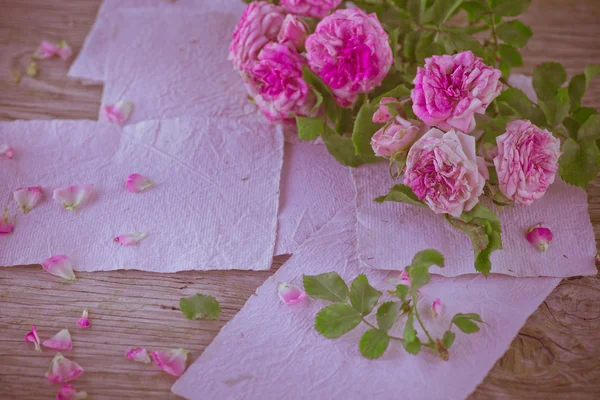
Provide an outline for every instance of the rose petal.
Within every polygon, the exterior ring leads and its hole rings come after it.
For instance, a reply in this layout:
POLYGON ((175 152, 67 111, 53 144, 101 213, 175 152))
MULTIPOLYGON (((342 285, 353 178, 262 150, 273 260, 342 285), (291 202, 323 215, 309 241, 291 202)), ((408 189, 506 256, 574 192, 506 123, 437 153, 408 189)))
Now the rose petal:
POLYGON ((5 208, 3 212, 2 216, 0 216, 0 235, 5 234, 9 234, 13 232, 14 228, 14 223, 13 218, 10 214, 8 208, 5 208))
POLYGON ((136 349, 131 348, 127 350, 125 355, 127 359, 137 362, 143 363, 146 364, 150 364, 151 360, 146 349, 141 347, 134 348, 136 349))
POLYGON ((144 191, 154 184, 150 180, 138 173, 133 174, 129 175, 126 182, 126 186, 129 191, 133 193, 138 193, 144 191))
POLYGON ((278 294, 280 298, 285 304, 290 305, 296 304, 302 301, 306 296, 306 292, 301 289, 297 286, 288 284, 281 281, 278 288, 278 294))
POLYGON ((87 394, 85 391, 77 392, 73 386, 66 384, 60 388, 56 396, 56 400, 78 400, 87 398, 87 394))
POLYGON ((34 208, 38 204, 41 199, 43 195, 43 189, 39 186, 34 187, 19 188, 13 192, 13 197, 24 214, 26 214, 34 208))
POLYGON ((147 232, 137 232, 133 233, 123 234, 118 236, 113 240, 123 246, 130 246, 138 243, 149 235, 148 234, 147 232))
POLYGON ((68 382, 77 378, 84 372, 83 368, 77 363, 66 358, 61 353, 57 353, 53 359, 45 376, 50 382, 57 383, 61 383, 68 382))
POLYGON ((438 298, 436 298, 432 304, 431 308, 432 312, 432 316, 434 319, 438 319, 441 314, 442 310, 442 304, 440 299, 438 298))
POLYGON ((88 318, 88 310, 87 308, 83 310, 82 316, 81 318, 77 320, 77 324, 82 328, 89 328, 91 325, 88 318))
POLYGON ((33 325, 32 326, 31 332, 30 332, 26 335, 24 339, 26 342, 30 342, 34 343, 35 349, 37 351, 41 351, 39 335, 38 337, 36 327, 37 326, 33 325))
POLYGON ((0 155, 9 159, 13 159, 14 157, 14 150, 10 145, 6 144, 0 144, 0 155))
POLYGON ((66 41, 63 40, 59 43, 57 53, 60 57, 62 60, 66 61, 71 57, 73 52, 71 47, 68 45, 66 41))
POLYGON ((540 252, 546 252, 553 238, 553 235, 550 229, 544 227, 540 224, 538 224, 529 228, 526 234, 526 239, 533 245, 537 247, 540 252))
POLYGON ((181 376, 186 368, 187 355, 190 351, 179 348, 180 349, 173 349, 166 352, 156 351, 151 353, 152 357, 157 364, 162 370, 171 375, 176 376, 181 376))
POLYGON ((119 100, 118 102, 112 105, 103 105, 102 110, 105 116, 109 122, 120 124, 124 123, 129 117, 132 111, 133 103, 128 101, 123 100, 119 100))
POLYGON ((64 208, 71 211, 75 210, 85 202, 93 192, 93 185, 75 185, 57 189, 54 190, 53 195, 54 200, 61 204, 64 208))
POLYGON ((72 343, 71 336, 67 328, 60 330, 53 338, 46 340, 42 343, 44 347, 50 348, 56 350, 72 350, 72 343))
POLYGON ((41 60, 50 58, 55 55, 59 54, 59 46, 53 43, 43 40, 34 55, 34 57, 41 60))
POLYGON ((67 280, 75 280, 76 278, 72 268, 73 266, 72 262, 67 255, 56 255, 44 261, 42 264, 43 269, 53 275, 58 276, 67 280))

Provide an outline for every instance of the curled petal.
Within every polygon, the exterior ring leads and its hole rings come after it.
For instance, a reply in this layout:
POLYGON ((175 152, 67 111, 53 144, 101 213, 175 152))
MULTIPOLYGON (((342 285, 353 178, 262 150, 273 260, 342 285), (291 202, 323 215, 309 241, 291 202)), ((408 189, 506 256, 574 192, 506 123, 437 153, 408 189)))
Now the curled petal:
POLYGON ((150 364, 151 360, 146 349, 141 347, 134 348, 136 349, 131 348, 127 350, 125 355, 127 359, 137 362, 143 363, 146 364, 150 364))
POLYGON ((14 157, 14 150, 10 145, 6 144, 0 144, 0 155, 9 159, 13 159, 14 157))
POLYGON ((56 350, 72 350, 72 342, 70 332, 65 328, 60 331, 53 337, 47 340, 42 343, 44 347, 50 348, 56 350))
POLYGON ((75 280, 76 278, 72 268, 73 266, 72 262, 67 255, 56 255, 44 261, 42 264, 43 269, 53 275, 58 276, 64 279, 69 280, 75 280))
POLYGON ((43 189, 39 186, 34 187, 20 188, 13 192, 13 197, 24 214, 26 214, 37 205, 43 196, 43 189))
POLYGON ((278 289, 278 294, 280 298, 285 304, 290 305, 296 304, 302 301, 306 296, 306 292, 294 285, 291 285, 280 281, 278 289))
POLYGON ((144 191, 154 184, 150 180, 138 173, 133 174, 129 175, 126 182, 126 186, 129 191, 133 193, 138 193, 144 191))
POLYGON ((185 370, 186 366, 188 352, 190 351, 179 348, 180 349, 173 349, 166 352, 156 351, 151 353, 152 357, 157 364, 162 370, 171 375, 176 376, 181 376, 185 370))
POLYGON ((74 185, 66 187, 57 189, 54 190, 53 195, 54 200, 61 204, 65 209, 72 211, 76 210, 80 206, 88 199, 93 192, 93 185, 74 185))
POLYGON ((26 335, 24 339, 26 342, 30 342, 34 343, 35 349, 37 351, 41 351, 40 342, 40 340, 37 334, 36 326, 32 324, 32 328, 30 332, 26 335))
POLYGON ((137 232, 133 233, 123 234, 118 236, 113 240, 123 246, 130 246, 138 243, 149 235, 148 234, 147 232, 137 232))
POLYGON ((120 124, 124 123, 129 117, 132 111, 133 103, 128 101, 123 100, 119 100, 118 102, 112 105, 103 105, 102 110, 105 116, 109 122, 120 124))
POLYGON ((66 61, 71 57, 73 52, 71 47, 68 45, 66 41, 63 40, 59 43, 57 51, 57 55, 59 55, 62 60, 66 61))
POLYGON ((57 353, 53 359, 45 376, 50 382, 57 383, 64 383, 75 379, 81 375, 84 371, 82 367, 79 364, 64 357, 61 353, 57 353))
POLYGON ((82 316, 81 318, 77 320, 77 324, 82 328, 89 328, 91 325, 88 318, 88 310, 87 308, 83 310, 82 316))
POLYGON ((0 217, 0 235, 5 234, 9 234, 13 232, 14 228, 14 223, 13 218, 10 213, 8 209, 9 208, 5 208, 2 215, 0 217))
POLYGON ((67 384, 60 388, 56 396, 56 400, 76 400, 87 399, 87 394, 85 391, 77 392, 75 388, 71 385, 67 384))
POLYGON ((41 60, 51 58, 54 56, 59 54, 59 46, 55 44, 45 40, 43 40, 34 55, 34 57, 41 60))
POLYGON ((553 235, 550 229, 541 226, 541 223, 529 228, 526 235, 526 239, 533 245, 537 247, 540 252, 544 252, 548 250, 550 244, 553 238, 553 235))
POLYGON ((432 315, 434 319, 438 319, 441 314, 442 310, 442 304, 440 299, 438 298, 436 298, 432 304, 431 309, 432 311, 432 315))

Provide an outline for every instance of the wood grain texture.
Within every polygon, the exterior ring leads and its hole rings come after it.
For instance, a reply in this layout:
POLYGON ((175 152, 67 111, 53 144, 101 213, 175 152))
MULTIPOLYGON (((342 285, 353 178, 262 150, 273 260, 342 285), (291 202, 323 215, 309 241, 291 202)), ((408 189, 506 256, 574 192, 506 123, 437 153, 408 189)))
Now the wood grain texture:
MULTIPOLYGON (((55 395, 57 387, 42 379, 54 352, 35 353, 23 340, 31 325, 37 324, 40 335, 46 339, 64 327, 70 328, 75 348, 64 354, 78 361, 86 371, 75 383, 78 388, 85 389, 93 399, 175 399, 169 389, 175 378, 162 373, 159 369, 129 362, 122 357, 125 349, 132 346, 144 346, 150 349, 186 348, 192 351, 190 357, 195 360, 227 321, 231 319, 254 291, 274 270, 263 272, 185 272, 173 274, 154 274, 137 271, 79 273, 77 283, 65 283, 48 275, 38 266, 0 267, 0 399, 50 399, 55 395), (188 321, 178 309, 178 299, 197 292, 213 294, 221 303, 223 312, 220 321, 188 321), (90 309, 91 330, 77 329, 76 322, 85 307, 90 309)), ((471 398, 600 399, 600 277, 565 279, 530 318, 503 358, 499 360, 471 398)), ((68 65, 59 60, 43 61, 37 79, 25 77, 18 86, 13 83, 10 71, 27 68, 28 58, 42 39, 58 41, 64 38, 78 51, 95 17, 100 0, 1 0, 0 7, 0 120, 61 118, 68 119, 96 119, 102 88, 97 86, 85 86, 66 77, 68 65)), ((534 34, 524 52, 525 65, 520 72, 529 73, 541 61, 554 60, 563 63, 570 75, 580 72, 586 63, 600 63, 599 25, 600 3, 596 0, 535 0, 523 20, 533 28, 534 34)), ((595 182, 588 191, 591 218, 597 237, 600 237, 600 186, 595 182)), ((585 105, 600 108, 600 78, 592 84, 584 101, 585 105)), ((280 256, 273 265, 275 269, 286 259, 280 256)))

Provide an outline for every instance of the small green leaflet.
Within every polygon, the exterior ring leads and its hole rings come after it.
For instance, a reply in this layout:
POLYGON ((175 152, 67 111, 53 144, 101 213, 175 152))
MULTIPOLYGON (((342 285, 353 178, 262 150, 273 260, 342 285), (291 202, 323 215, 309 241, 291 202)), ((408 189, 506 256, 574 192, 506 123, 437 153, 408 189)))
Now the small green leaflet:
POLYGON ((447 349, 449 349, 452 345, 455 339, 455 333, 451 331, 446 331, 443 336, 441 342, 443 346, 447 349))
POLYGON ((440 267, 444 267, 444 257, 439 251, 432 249, 427 249, 419 252, 414 255, 411 266, 418 266, 429 267, 433 265, 436 265, 440 267))
POLYGON ((548 124, 552 127, 557 127, 565 118, 568 114, 570 109, 569 96, 567 89, 563 88, 559 88, 553 98, 546 100, 539 100, 539 105, 546 117, 548 124))
POLYGON ((502 23, 497 29, 497 33, 500 39, 506 43, 510 45, 514 46, 518 48, 524 47, 533 34, 531 28, 526 25, 518 20, 514 20, 502 23))
POLYGON ((370 143, 372 137, 381 126, 381 124, 377 124, 372 122, 373 115, 379 106, 373 103, 364 103, 357 114, 352 133, 352 143, 353 143, 356 155, 361 155, 374 156, 374 153, 370 143))
POLYGON ((600 115, 595 114, 590 116, 580 128, 579 128, 577 137, 579 142, 583 141, 596 140, 600 139, 600 115))
POLYGON ((296 116, 296 124, 298 132, 298 136, 300 140, 314 140, 318 138, 322 133, 324 128, 324 120, 320 117, 308 117, 296 116))
POLYGON ((330 272, 312 276, 308 275, 303 275, 303 282, 304 288, 308 295, 314 298, 328 300, 334 302, 345 302, 348 296, 348 289, 346 284, 342 278, 335 272, 330 272))
POLYGON ((565 69, 561 64, 553 62, 546 62, 540 64, 534 69, 532 82, 535 92, 540 100, 548 100, 554 98, 559 88, 565 83, 567 76, 565 69))
POLYGON ((322 134, 322 138, 329 153, 342 165, 353 167, 357 167, 366 163, 372 163, 377 161, 377 158, 373 155, 356 155, 354 144, 352 138, 339 135, 326 126, 322 134))
POLYGON ((600 169, 600 151, 594 141, 590 141, 580 144, 571 138, 568 138, 563 144, 562 149, 563 153, 559 159, 559 174, 564 181, 570 184, 586 189, 588 185, 597 175, 600 169))
POLYGON ((349 297, 353 308, 363 315, 368 315, 376 305, 382 293, 371 286, 365 274, 360 274, 353 282, 351 285, 349 297))
POLYGON ((478 325, 472 321, 482 322, 481 318, 477 314, 473 313, 467 314, 463 314, 459 313, 454 316, 452 321, 454 325, 455 325, 463 332, 468 334, 478 332, 480 329, 478 325))
POLYGON ((524 13, 528 8, 532 0, 492 0, 492 9, 495 15, 501 16, 512 17, 517 16, 524 13))
POLYGON ((186 318, 194 320, 197 319, 218 319, 221 312, 220 306, 218 302, 213 296, 201 294, 197 294, 189 297, 180 299, 180 308, 186 318))
POLYGON ((389 337, 386 332, 378 329, 372 329, 365 332, 362 337, 359 344, 359 348, 362 355, 366 358, 370 359, 374 359, 378 358, 383 355, 387 348, 389 344, 389 337))
POLYGON ((409 186, 401 184, 397 184, 392 187, 387 195, 377 197, 374 201, 378 203, 382 203, 385 201, 391 201, 400 202, 423 207, 428 207, 421 201, 420 201, 409 186))
POLYGON ((398 307, 397 303, 390 301, 385 302, 378 308, 376 316, 379 329, 387 332, 394 324, 397 315, 398 307))
POLYGON ((498 95, 497 101, 504 102, 513 109, 516 114, 521 117, 527 119, 531 117, 533 107, 532 103, 522 91, 518 89, 514 88, 509 88, 501 93, 499 97, 498 95))
POLYGON ((348 332, 357 326, 361 322, 362 318, 359 312, 347 304, 331 304, 323 309, 317 314, 315 322, 315 329, 324 336, 332 339, 337 338, 348 332))

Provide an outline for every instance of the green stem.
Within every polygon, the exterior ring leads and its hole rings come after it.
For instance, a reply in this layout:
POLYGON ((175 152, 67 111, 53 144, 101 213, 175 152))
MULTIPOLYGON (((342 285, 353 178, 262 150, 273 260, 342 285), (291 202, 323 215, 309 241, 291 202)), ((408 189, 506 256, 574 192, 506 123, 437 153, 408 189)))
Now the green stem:
POLYGON ((496 25, 494 15, 490 5, 489 2, 485 2, 488 8, 490 13, 491 29, 491 33, 493 41, 494 47, 494 67, 497 67, 499 44, 499 40, 497 34, 496 25))
MULTIPOLYGON (((369 322, 363 317, 361 317, 362 321, 363 322, 370 327, 374 329, 380 329, 378 328, 369 322)), ((403 339, 401 338, 389 335, 388 336, 389 338, 394 340, 401 341, 402 343, 403 339)))
POLYGON ((431 347, 434 342, 435 344, 435 342, 424 325, 422 321, 419 313, 417 307, 417 301, 416 294, 412 293, 413 305, 413 312, 418 322, 428 338, 429 342, 427 346, 427 347, 431 347))

